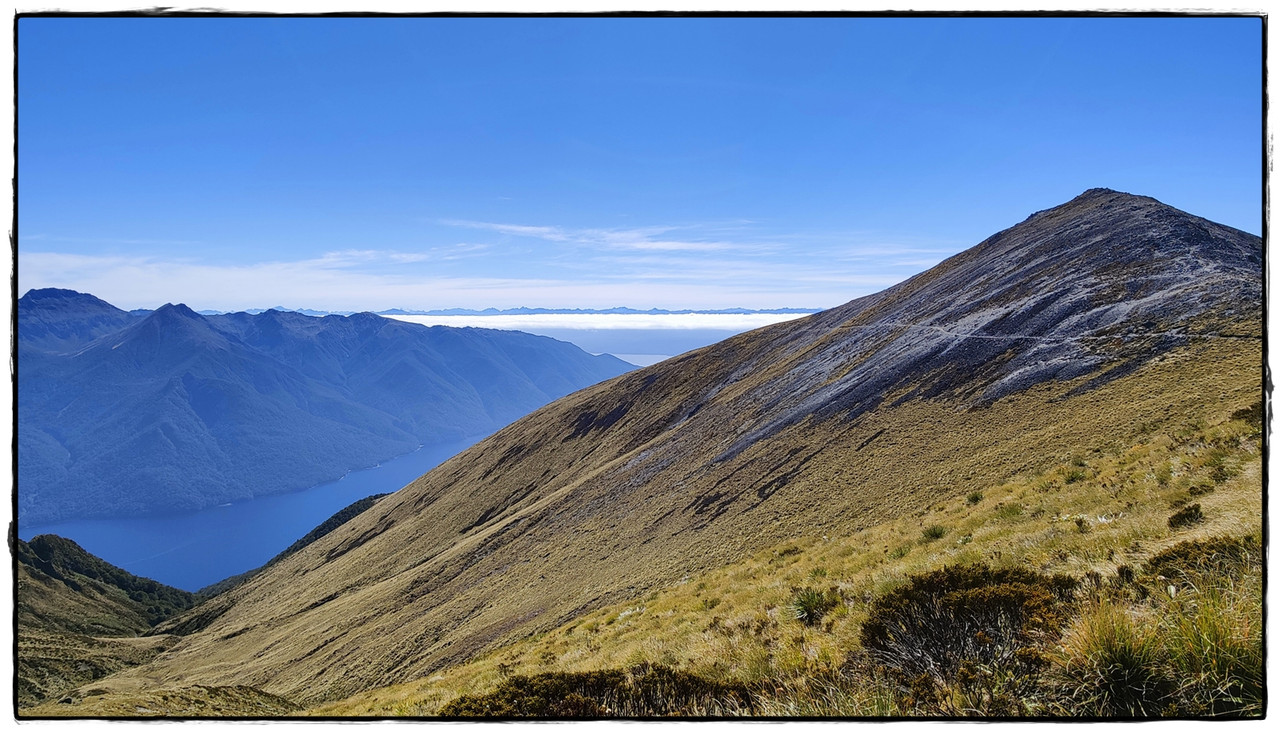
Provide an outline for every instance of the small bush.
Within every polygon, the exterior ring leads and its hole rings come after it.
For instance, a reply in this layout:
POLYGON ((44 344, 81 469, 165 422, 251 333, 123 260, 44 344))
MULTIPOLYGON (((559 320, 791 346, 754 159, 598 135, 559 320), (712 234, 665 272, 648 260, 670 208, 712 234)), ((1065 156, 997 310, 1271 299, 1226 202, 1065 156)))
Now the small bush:
POLYGON ((1082 481, 1087 478, 1087 473, 1082 469, 1071 469, 1064 475, 1064 482, 1067 484, 1073 484, 1082 481))
POLYGON ((1168 520, 1168 525, 1170 529, 1177 529, 1201 522, 1204 518, 1200 505, 1197 502, 1182 508, 1170 516, 1168 520))
POLYGON ((1024 511, 1023 505, 1016 503, 1001 505, 997 507, 996 514, 998 518, 1010 520, 1021 517, 1024 511))
POLYGON ((940 539, 946 535, 947 530, 944 526, 938 525, 932 525, 923 529, 921 542, 928 542, 940 539))
POLYGON ((966 498, 966 503, 969 505, 975 505, 981 502, 985 495, 980 491, 975 491, 970 493, 966 498))
POLYGON ((1224 482, 1236 473, 1236 469, 1228 460, 1232 450, 1221 447, 1214 447, 1203 457, 1202 464, 1209 479, 1216 483, 1224 482))
POLYGON ((831 588, 825 591, 810 587, 805 587, 794 592, 790 605, 793 616, 807 626, 814 626, 830 611, 839 605, 840 597, 837 591, 831 588))
POLYGON ((1236 411, 1231 414, 1231 419, 1243 421, 1257 430, 1261 430, 1264 413, 1263 401, 1259 400, 1251 406, 1236 411))
POLYGON ((1042 648, 1058 636, 1070 615, 1070 604, 1077 582, 1066 576, 1047 576, 1023 569, 992 569, 984 565, 960 565, 912 577, 909 583, 873 601, 861 630, 862 645, 869 658, 896 684, 905 704, 920 712, 953 715, 972 712, 1002 715, 1021 715, 1031 710, 1040 671, 1047 663, 1042 648))
POLYGON ((908 555, 911 549, 911 544, 904 544, 895 548, 888 553, 889 559, 894 560, 900 559, 908 555))
POLYGON ((1169 580, 1182 579, 1188 582, 1199 581, 1212 575, 1234 579, 1262 566, 1262 546, 1254 535, 1232 537, 1218 537, 1180 542, 1152 556, 1142 567, 1143 573, 1151 577, 1161 576, 1169 580))
POLYGON ((1112 582, 1114 586, 1126 586, 1132 584, 1136 577, 1133 567, 1122 564, 1116 567, 1116 572, 1112 582))
POLYGON ((440 716, 507 718, 530 717, 565 718, 682 716, 691 715, 722 715, 753 707, 751 695, 747 686, 710 680, 687 672, 650 664, 641 664, 627 670, 606 670, 568 673, 558 672, 505 678, 492 692, 477 696, 462 696, 441 707, 440 716))

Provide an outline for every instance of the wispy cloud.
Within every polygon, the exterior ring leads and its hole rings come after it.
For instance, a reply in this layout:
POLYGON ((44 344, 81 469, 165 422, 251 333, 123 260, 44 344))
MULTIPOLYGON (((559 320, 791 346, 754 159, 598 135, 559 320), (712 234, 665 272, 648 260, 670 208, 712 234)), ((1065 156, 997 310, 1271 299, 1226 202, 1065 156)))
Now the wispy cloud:
POLYGON ((506 235, 539 239, 551 242, 621 250, 709 252, 749 248, 738 243, 716 240, 686 240, 665 236, 670 232, 682 230, 693 230, 699 227, 656 226, 652 227, 607 229, 599 228, 568 228, 556 226, 541 226, 448 219, 439 219, 438 223, 448 226, 490 231, 506 235))
POLYGON ((552 241, 568 241, 573 240, 559 227, 507 224, 451 219, 439 219, 438 223, 448 226, 491 231, 503 234, 536 238, 552 241))
POLYGON ((438 236, 421 246, 338 248, 294 259, 233 263, 195 258, 200 247, 182 247, 185 256, 85 254, 71 245, 66 252, 50 251, 50 239, 19 251, 20 285, 24 288, 57 286, 90 292, 122 307, 154 307, 169 301, 182 301, 194 307, 229 310, 280 305, 335 310, 456 307, 583 307, 750 308, 832 306, 889 286, 945 257, 946 243, 917 241, 880 245, 872 234, 779 234, 747 221, 610 228, 580 228, 450 219, 436 222, 457 229, 492 233, 517 240, 487 240, 482 233, 467 241, 443 243, 438 236))
POLYGON ((774 314, 764 313, 718 314, 685 313, 681 314, 551 314, 454 316, 409 315, 394 315, 394 319, 431 326, 438 325, 523 330, 533 332, 541 330, 698 330, 706 329, 739 332, 805 316, 804 314, 774 314))
POLYGON ((487 250, 489 246, 481 244, 457 244, 418 251, 382 250, 374 249, 349 249, 326 252, 316 259, 311 260, 316 266, 338 269, 374 265, 381 263, 400 264, 408 264, 438 261, 452 261, 477 255, 487 250))
POLYGON ((168 302, 182 302, 197 309, 236 310, 277 305, 333 310, 379 310, 392 308, 499 307, 523 306, 605 308, 617 306, 683 308, 830 306, 851 298, 846 286, 808 286, 802 291, 748 274, 714 276, 714 267, 695 274, 684 268, 666 276, 656 270, 622 278, 583 276, 573 278, 537 277, 433 276, 402 269, 371 269, 358 264, 366 254, 329 254, 311 259, 231 265, 141 256, 98 256, 51 252, 33 252, 19 254, 19 289, 59 287, 88 292, 124 309, 153 308, 168 302))

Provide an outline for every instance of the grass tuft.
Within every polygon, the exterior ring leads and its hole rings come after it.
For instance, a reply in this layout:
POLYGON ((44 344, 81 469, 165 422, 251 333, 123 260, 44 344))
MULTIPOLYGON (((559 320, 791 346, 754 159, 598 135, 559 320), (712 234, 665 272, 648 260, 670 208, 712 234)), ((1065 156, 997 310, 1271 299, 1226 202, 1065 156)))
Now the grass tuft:
POLYGON ((810 587, 805 587, 795 591, 790 604, 790 608, 793 616, 807 626, 816 626, 825 615, 840 604, 840 598, 838 592, 834 589, 822 590, 810 587))

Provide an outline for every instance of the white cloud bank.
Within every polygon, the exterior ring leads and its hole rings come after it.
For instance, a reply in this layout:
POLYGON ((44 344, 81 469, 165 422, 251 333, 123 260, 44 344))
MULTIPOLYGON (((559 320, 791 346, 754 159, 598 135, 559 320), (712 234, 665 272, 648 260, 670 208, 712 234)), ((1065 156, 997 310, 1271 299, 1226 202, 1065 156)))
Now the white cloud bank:
POLYGON ((729 313, 719 314, 697 313, 663 314, 565 313, 519 315, 389 315, 392 319, 432 326, 470 327, 526 331, 553 330, 720 330, 731 332, 741 332, 806 316, 805 314, 759 313, 729 313))

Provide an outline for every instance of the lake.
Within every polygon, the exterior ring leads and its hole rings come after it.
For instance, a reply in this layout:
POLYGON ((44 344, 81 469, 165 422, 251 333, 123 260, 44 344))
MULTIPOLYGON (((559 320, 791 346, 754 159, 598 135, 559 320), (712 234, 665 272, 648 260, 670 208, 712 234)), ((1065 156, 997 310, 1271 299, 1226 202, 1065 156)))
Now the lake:
POLYGON ((375 468, 350 472, 344 478, 300 491, 268 496, 193 512, 144 517, 100 520, 80 520, 42 525, 19 525, 19 537, 26 541, 39 534, 53 533, 73 540, 91 553, 134 574, 191 592, 261 565, 346 506, 369 495, 395 491, 484 437, 479 436, 462 441, 424 446, 417 451, 386 462, 375 468))

